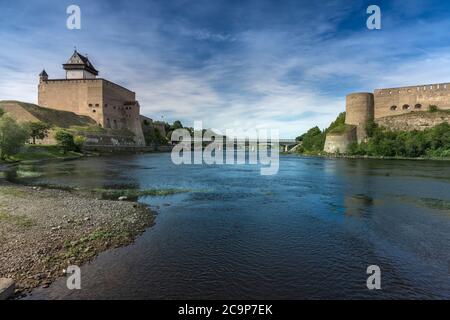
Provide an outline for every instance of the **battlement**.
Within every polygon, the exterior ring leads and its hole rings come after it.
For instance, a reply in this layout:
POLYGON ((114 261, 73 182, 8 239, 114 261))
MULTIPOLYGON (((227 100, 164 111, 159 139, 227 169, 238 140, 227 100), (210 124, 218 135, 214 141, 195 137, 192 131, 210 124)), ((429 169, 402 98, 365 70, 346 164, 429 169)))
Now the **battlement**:
POLYGON ((92 83, 99 83, 97 82, 103 83, 108 86, 115 87, 119 89, 125 90, 129 92, 130 93, 135 94, 135 92, 128 89, 118 84, 103 78, 96 78, 94 79, 50 79, 40 82, 49 85, 65 85, 74 83, 75 84, 79 84, 83 83, 87 84, 92 83))
POLYGON ((437 84, 429 84, 413 86, 390 88, 375 89, 374 91, 374 95, 376 96, 389 95, 393 95, 405 93, 405 94, 421 92, 440 91, 446 91, 450 90, 450 83, 439 83, 437 84))

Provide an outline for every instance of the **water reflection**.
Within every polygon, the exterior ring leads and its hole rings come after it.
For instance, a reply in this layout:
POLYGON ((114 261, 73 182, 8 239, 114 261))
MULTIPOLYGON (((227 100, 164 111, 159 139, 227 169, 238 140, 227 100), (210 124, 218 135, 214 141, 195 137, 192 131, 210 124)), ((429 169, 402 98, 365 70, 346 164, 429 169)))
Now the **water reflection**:
POLYGON ((19 179, 26 182, 97 188, 173 188, 195 190, 194 192, 162 198, 146 197, 140 200, 160 209, 155 225, 131 246, 104 253, 92 263, 83 267, 83 291, 68 292, 63 278, 48 289, 35 291, 32 297, 59 298, 276 298, 450 298, 448 267, 450 259, 450 170, 447 162, 301 158, 293 156, 280 157, 280 172, 274 176, 260 176, 259 166, 174 166, 167 153, 107 158, 93 158, 34 166, 28 170, 43 174, 19 179), (383 275, 382 290, 376 293, 366 289, 366 267, 372 264, 380 265, 383 275))

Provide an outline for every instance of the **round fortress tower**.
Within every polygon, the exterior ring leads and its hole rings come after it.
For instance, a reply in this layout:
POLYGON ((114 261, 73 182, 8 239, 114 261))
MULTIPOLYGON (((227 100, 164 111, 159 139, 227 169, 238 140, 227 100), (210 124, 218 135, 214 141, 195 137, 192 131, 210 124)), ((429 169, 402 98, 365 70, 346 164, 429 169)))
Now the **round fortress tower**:
POLYGON ((365 127, 368 120, 374 120, 374 95, 371 93, 353 93, 346 96, 346 116, 345 123, 349 125, 353 125, 357 127, 357 137, 358 143, 361 143, 366 137, 365 127))

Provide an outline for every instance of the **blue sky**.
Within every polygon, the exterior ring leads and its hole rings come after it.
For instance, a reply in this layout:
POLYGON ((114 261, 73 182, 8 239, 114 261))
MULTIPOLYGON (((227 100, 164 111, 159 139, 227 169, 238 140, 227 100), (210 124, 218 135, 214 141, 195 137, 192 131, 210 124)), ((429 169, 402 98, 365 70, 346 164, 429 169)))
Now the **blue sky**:
POLYGON ((100 72, 100 76, 125 86, 136 92, 144 114, 153 118, 171 121, 179 119, 186 125, 192 125, 194 120, 202 120, 205 126, 221 129, 241 127, 279 129, 281 137, 294 137, 315 125, 324 128, 345 108, 345 94, 356 91, 371 91, 375 88, 389 87, 450 81, 450 2, 429 0, 355 1, 263 1, 204 0, 188 1, 78 1, 54 1, 0 0, 0 99, 13 99, 36 102, 38 74, 45 67, 51 79, 64 77, 61 65, 69 58, 75 45, 81 53, 86 53, 100 72), (373 31, 366 29, 366 8, 372 4, 380 5, 382 15, 382 29, 373 31), (81 30, 67 30, 66 25, 66 7, 72 4, 80 5, 82 15, 81 30))

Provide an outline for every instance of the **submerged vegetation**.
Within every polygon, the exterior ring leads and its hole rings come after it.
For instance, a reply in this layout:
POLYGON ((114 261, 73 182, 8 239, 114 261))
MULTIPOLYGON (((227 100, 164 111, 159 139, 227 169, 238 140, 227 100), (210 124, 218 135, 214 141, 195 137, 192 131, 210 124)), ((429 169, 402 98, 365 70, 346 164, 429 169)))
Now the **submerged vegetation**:
POLYGON ((181 189, 176 189, 170 188, 168 189, 146 189, 142 190, 134 189, 94 189, 93 192, 100 194, 103 199, 117 199, 121 197, 126 197, 127 200, 135 200, 142 196, 165 196, 188 192, 191 190, 181 189))

